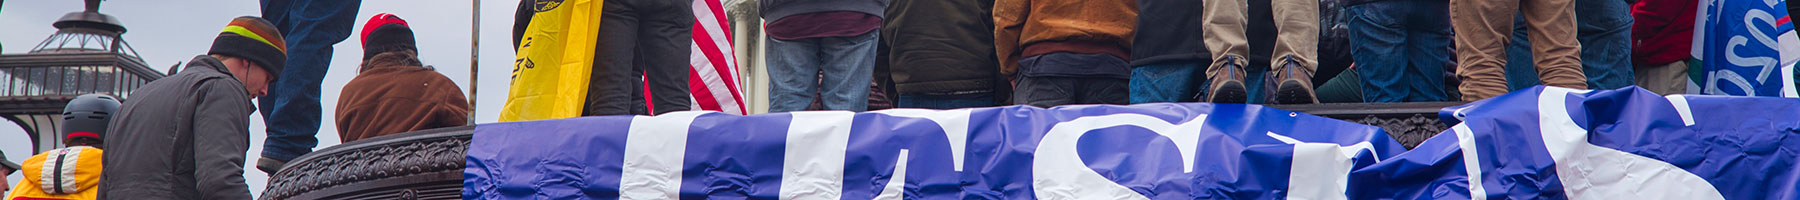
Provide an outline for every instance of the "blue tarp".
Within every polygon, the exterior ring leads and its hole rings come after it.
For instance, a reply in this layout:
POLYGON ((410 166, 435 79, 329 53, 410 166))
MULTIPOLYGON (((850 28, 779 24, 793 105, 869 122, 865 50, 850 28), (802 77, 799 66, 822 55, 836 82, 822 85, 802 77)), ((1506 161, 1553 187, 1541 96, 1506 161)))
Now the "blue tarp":
POLYGON ((1782 98, 1659 96, 1635 88, 1587 92, 1556 88, 1534 88, 1446 110, 1447 121, 1462 122, 1408 152, 1375 127, 1253 105, 1207 103, 1073 106, 1045 109, 1021 106, 952 110, 892 110, 858 113, 827 111, 740 116, 710 112, 684 112, 655 116, 609 116, 479 125, 468 153, 464 199, 1146 199, 1420 199, 1529 198, 1628 199, 1639 196, 1655 199, 1794 199, 1797 180, 1794 162, 1800 141, 1785 140, 1800 126, 1800 100, 1782 98))

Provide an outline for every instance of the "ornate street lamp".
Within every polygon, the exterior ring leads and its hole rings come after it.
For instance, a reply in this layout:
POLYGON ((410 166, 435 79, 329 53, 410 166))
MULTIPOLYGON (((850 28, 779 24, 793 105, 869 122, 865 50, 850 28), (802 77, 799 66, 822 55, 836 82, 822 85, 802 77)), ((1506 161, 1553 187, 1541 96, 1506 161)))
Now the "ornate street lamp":
POLYGON ((142 85, 166 75, 148 67, 131 47, 120 37, 126 30, 117 19, 98 12, 99 0, 86 0, 86 11, 68 13, 53 24, 59 30, 25 54, 0 54, 0 116, 22 127, 30 137, 33 144, 33 154, 62 146, 58 132, 62 119, 61 111, 68 101, 79 95, 94 93, 108 94, 129 100, 130 92, 142 85))

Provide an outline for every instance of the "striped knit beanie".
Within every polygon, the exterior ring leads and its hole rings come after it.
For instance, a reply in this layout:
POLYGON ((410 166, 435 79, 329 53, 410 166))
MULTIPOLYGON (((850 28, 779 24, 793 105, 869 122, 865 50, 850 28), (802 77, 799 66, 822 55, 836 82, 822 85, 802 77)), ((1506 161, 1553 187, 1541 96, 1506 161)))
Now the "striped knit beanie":
POLYGON ((286 57, 286 47, 283 37, 271 23, 259 17, 245 16, 233 19, 220 33, 215 39, 208 53, 243 58, 260 65, 271 73, 280 74, 284 68, 286 57))

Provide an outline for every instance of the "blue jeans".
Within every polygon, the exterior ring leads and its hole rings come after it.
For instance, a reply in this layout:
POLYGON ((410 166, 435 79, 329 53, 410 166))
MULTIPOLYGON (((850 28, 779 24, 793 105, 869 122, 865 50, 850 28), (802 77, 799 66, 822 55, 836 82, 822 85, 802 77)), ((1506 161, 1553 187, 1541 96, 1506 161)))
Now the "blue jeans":
POLYGON ((947 109, 986 107, 997 106, 994 92, 984 92, 982 93, 944 95, 902 95, 898 96, 898 107, 903 108, 947 109))
POLYGON ((878 31, 872 31, 862 35, 846 37, 830 37, 790 40, 768 39, 767 50, 767 58, 770 80, 770 105, 769 112, 785 112, 805 110, 813 100, 815 92, 819 92, 825 109, 830 110, 866 111, 871 79, 875 62, 878 31))
POLYGON ((1195 62, 1180 62, 1160 63, 1134 67, 1131 72, 1131 76, 1129 81, 1130 103, 1171 102, 1192 102, 1196 101, 1204 80, 1204 69, 1210 65, 1205 60, 1195 62))
MULTIPOLYGON (((1576 0, 1574 8, 1576 13, 1578 38, 1581 46, 1580 55, 1583 73, 1587 76, 1588 89, 1615 89, 1633 85, 1635 81, 1630 55, 1632 46, 1630 32, 1634 20, 1631 15, 1631 5, 1623 0, 1576 0)), ((1522 17, 1516 17, 1512 41, 1507 51, 1506 79, 1510 91, 1524 89, 1541 84, 1532 61, 1532 55, 1522 17)))
POLYGON ((1368 102, 1405 102, 1448 101, 1444 80, 1445 67, 1450 65, 1451 33, 1447 1, 1378 1, 1347 7, 1351 17, 1349 24, 1352 56, 1356 63, 1355 69, 1362 77, 1361 98, 1368 102))
POLYGON ((282 32, 287 46, 287 60, 280 78, 268 87, 268 95, 258 98, 259 111, 265 120, 267 138, 264 142, 262 157, 286 161, 311 152, 318 143, 316 136, 321 124, 322 110, 320 102, 322 80, 328 70, 333 51, 332 46, 346 39, 351 33, 361 0, 329 1, 297 0, 261 0, 262 15, 282 32))

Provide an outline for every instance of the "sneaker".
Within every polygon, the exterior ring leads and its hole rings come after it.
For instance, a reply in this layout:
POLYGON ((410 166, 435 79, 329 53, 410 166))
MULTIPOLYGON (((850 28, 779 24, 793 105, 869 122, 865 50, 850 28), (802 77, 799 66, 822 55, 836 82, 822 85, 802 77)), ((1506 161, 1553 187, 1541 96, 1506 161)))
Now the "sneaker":
POLYGON ((1291 58, 1285 58, 1283 64, 1274 71, 1270 71, 1271 81, 1278 81, 1275 85, 1275 90, 1272 104, 1318 104, 1317 96, 1310 81, 1314 72, 1307 70, 1296 62, 1291 58))
POLYGON ((286 162, 265 157, 258 159, 255 166, 258 170, 262 171, 272 176, 281 170, 285 166, 286 162))
POLYGON ((1207 96, 1203 99, 1207 102, 1220 103, 1243 103, 1247 102, 1248 95, 1247 88, 1244 82, 1245 73, 1242 66, 1237 64, 1229 58, 1224 65, 1219 66, 1224 68, 1217 73, 1208 77, 1208 87, 1205 92, 1207 96))

